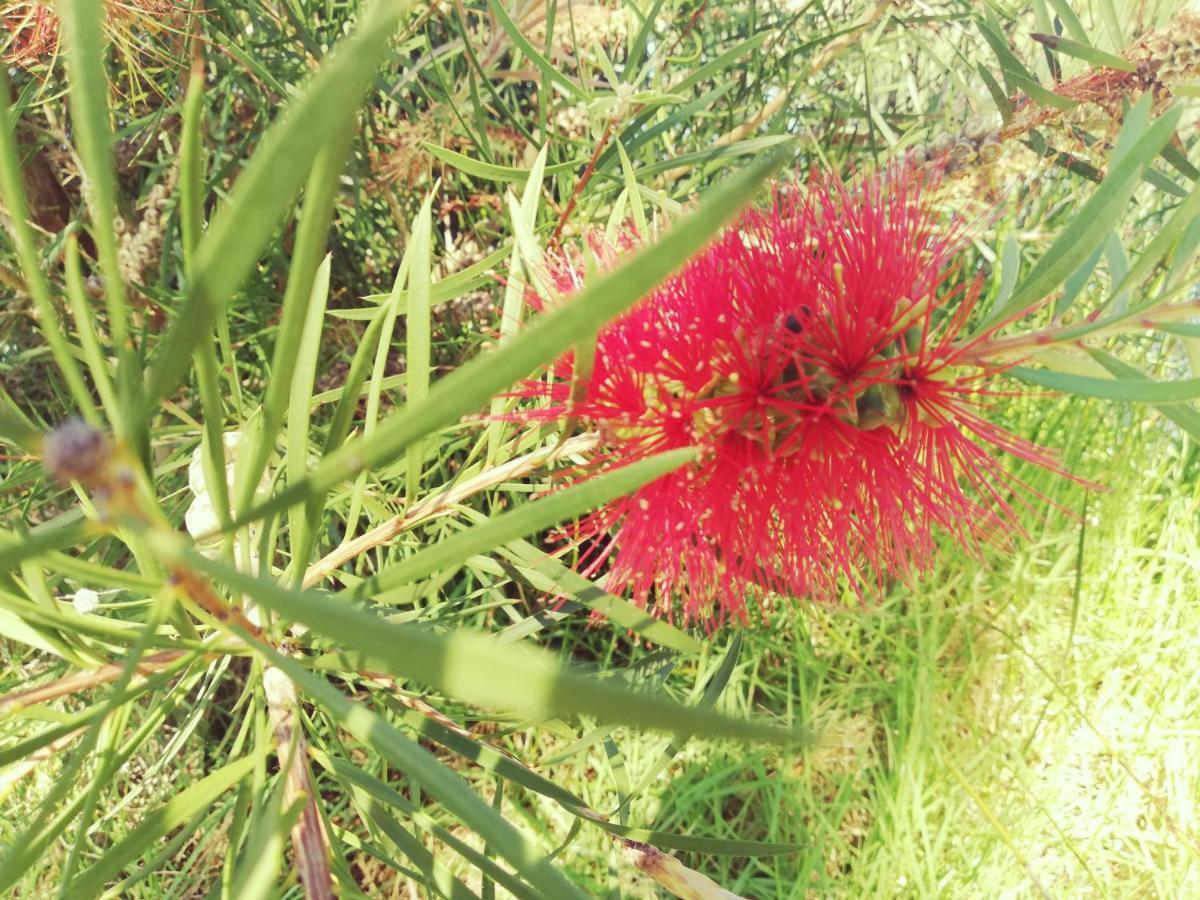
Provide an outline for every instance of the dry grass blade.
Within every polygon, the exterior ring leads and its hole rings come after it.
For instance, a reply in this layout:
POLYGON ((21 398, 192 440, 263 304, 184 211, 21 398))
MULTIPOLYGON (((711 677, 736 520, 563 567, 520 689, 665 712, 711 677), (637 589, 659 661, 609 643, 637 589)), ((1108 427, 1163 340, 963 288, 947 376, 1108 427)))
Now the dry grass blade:
POLYGON ((297 724, 296 710, 297 700, 294 686, 289 678, 277 668, 267 667, 263 675, 264 690, 268 703, 269 717, 279 743, 280 765, 285 768, 284 806, 289 807, 301 798, 305 806, 290 833, 296 865, 306 898, 310 900, 333 900, 334 894, 330 869, 330 848, 308 766, 308 744, 297 724))
POLYGON ((674 857, 646 844, 626 841, 625 854, 626 859, 680 900, 745 900, 745 898, 724 889, 706 876, 687 867, 674 857))
MULTIPOLYGON (((114 681, 123 671, 123 665, 109 664, 93 670, 78 672, 38 687, 16 692, 0 697, 0 715, 69 695, 114 681)), ((146 676, 166 668, 186 654, 184 650, 168 650, 145 658, 137 664, 137 673, 146 676)))

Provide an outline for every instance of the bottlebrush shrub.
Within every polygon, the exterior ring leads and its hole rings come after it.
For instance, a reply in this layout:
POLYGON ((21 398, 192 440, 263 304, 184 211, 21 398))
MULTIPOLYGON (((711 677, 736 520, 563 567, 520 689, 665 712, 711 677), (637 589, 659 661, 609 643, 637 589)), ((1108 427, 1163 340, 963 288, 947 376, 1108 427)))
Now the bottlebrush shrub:
MULTIPOLYGON (((572 353, 552 366, 550 379, 526 382, 522 394, 549 402, 526 414, 530 420, 576 418, 600 431, 603 447, 588 471, 605 471, 676 447, 699 447, 699 459, 605 506, 566 532, 570 540, 592 539, 583 559, 593 572, 611 557, 609 589, 629 588, 637 601, 670 615, 678 604, 687 619, 743 618, 751 589, 820 600, 836 598, 847 580, 857 591, 890 575, 907 576, 932 562, 934 529, 949 531, 969 550, 1014 521, 1012 502, 1024 489, 995 456, 996 449, 1051 468, 1051 455, 984 418, 992 378, 1006 366, 970 359, 991 331, 967 339, 964 332, 979 299, 982 279, 962 279, 961 260, 967 237, 958 223, 944 222, 924 198, 924 177, 910 167, 894 167, 848 186, 825 175, 777 187, 769 208, 751 210, 640 305, 605 328, 583 368, 572 353)), ((638 239, 632 234, 615 243, 594 234, 584 251, 564 255, 550 265, 551 282, 566 295, 580 282, 589 252, 605 268, 638 239)))

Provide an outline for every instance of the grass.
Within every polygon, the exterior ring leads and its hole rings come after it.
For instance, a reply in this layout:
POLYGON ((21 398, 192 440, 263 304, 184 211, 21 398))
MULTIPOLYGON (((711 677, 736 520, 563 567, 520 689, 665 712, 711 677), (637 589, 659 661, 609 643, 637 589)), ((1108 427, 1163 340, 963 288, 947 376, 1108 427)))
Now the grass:
MULTIPOLYGON (((637 867, 624 843, 554 802, 470 761, 495 746, 621 825, 660 832, 657 844, 741 897, 1188 897, 1200 895, 1200 674, 1195 651, 1200 630, 1200 459, 1196 436, 1145 407, 1034 394, 1002 397, 993 415, 1019 434, 1058 449, 1076 482, 1012 462, 1039 498, 1019 514, 1024 529, 971 556, 946 539, 934 571, 861 602, 849 591, 841 607, 777 600, 758 619, 705 636, 700 653, 669 654, 573 606, 554 615, 514 543, 387 592, 385 614, 446 632, 461 625, 499 633, 496 644, 535 643, 592 676, 746 719, 815 729, 817 745, 790 750, 601 725, 590 715, 525 719, 464 704, 442 685, 337 667, 318 669, 376 723, 353 736, 322 702, 293 711, 308 746, 336 878, 370 896, 431 897, 454 876, 480 897, 522 895, 481 874, 498 849, 426 782, 371 744, 386 723, 421 745, 592 896, 666 897, 637 867), (796 844, 795 852, 760 856, 698 852, 688 839, 796 844), (447 749, 462 726, 470 752, 447 749)), ((493 344, 521 337, 498 328, 512 246, 526 268, 538 245, 643 216, 678 219, 703 187, 727 181, 772 142, 798 138, 799 165, 856 170, 965 133, 995 105, 977 65, 1001 75, 964 2, 703 4, 682 0, 657 6, 662 22, 604 30, 577 4, 558 3, 556 41, 531 26, 519 58, 483 3, 443 4, 408 15, 368 93, 342 180, 321 182, 333 195, 327 310, 320 333, 305 324, 304 295, 280 323, 295 251, 315 271, 323 252, 293 213, 276 234, 233 211, 223 233, 251 274, 216 317, 211 385, 192 378, 150 417, 153 486, 169 527, 183 531, 188 468, 208 415, 253 437, 265 403, 310 427, 263 443, 277 489, 319 461, 332 423, 363 432, 493 344), (380 336, 366 327, 411 241, 414 261, 396 327, 380 336), (315 367, 317 404, 272 382, 293 363, 280 335, 305 333, 299 368, 315 367), (441 279, 497 252, 503 262, 440 303, 441 279), (358 365, 364 400, 336 419, 338 395, 358 365), (551 176, 528 188, 512 172, 532 168, 543 144, 551 176), (433 300, 428 329, 406 321, 433 300), (469 153, 474 172, 442 162, 469 153), (264 237, 256 259, 242 242, 264 237)), ((146 823, 164 823, 107 889, 140 898, 227 896, 262 863, 268 896, 302 897, 287 847, 289 818, 260 655, 246 649, 181 663, 81 737, 68 728, 47 748, 22 743, 100 709, 114 694, 95 686, 21 709, 0 706, 0 870, 13 858, 36 861, 14 883, 18 896, 72 896, 63 873, 86 873, 146 823), (167 822, 171 800, 232 761, 255 760, 239 788, 167 822), (12 847, 39 820, 41 847, 12 847)), ((119 45, 109 68, 118 141, 116 203, 130 234, 149 221, 151 258, 129 282, 137 367, 187 296, 174 167, 186 69, 188 20, 106 19, 119 45)), ((146 545, 104 538, 64 555, 44 554, 0 575, 0 699, 104 662, 124 662, 135 639, 84 627, 137 626, 162 613, 171 589, 146 545), (99 616, 44 628, 36 612, 59 611, 82 586, 102 590, 99 616)), ((342 1, 251 5, 206 3, 202 198, 212 214, 281 104, 325 57, 360 5, 342 1)), ((954 178, 935 199, 966 218, 975 246, 964 269, 984 275, 989 302, 1001 295, 1008 264, 1025 277, 1094 190, 1081 163, 1102 165, 1114 121, 1044 127, 1045 159, 1009 140, 1002 158, 954 178)), ((398 457, 332 491, 314 524, 299 510, 244 531, 227 559, 263 558, 286 584, 309 537, 317 556, 401 513, 413 492, 428 495, 474 466, 531 451, 540 439, 466 422, 423 435, 398 457)), ((78 163, 69 151, 60 56, 14 71, 25 149, 61 181, 37 234, 55 308, 66 309, 62 251, 67 231, 78 231, 91 275, 78 163)), ((18 410, 42 431, 76 408, 41 336, 11 247, 0 248, 0 279, 15 295, 0 311, 0 411, 18 410)), ((1080 290, 1068 322, 1095 308, 1164 222, 1164 178, 1193 189, 1185 170, 1159 161, 1089 270, 1067 273, 1080 290)), ((545 481, 534 476, 498 485, 338 569, 335 586, 346 590, 489 515, 523 504, 545 481)), ((7 443, 0 458, 0 523, 7 532, 72 515, 80 497, 45 478, 35 457, 7 443)), ((1113 34, 1166 23, 1178 3, 1071 3, 1100 49, 1121 50, 1113 34)), ((1026 37, 1066 3, 996 5, 994 26, 1044 85, 1053 77, 1047 56, 1026 37)), ((1197 376, 1194 342, 1158 336, 1105 344, 1167 378, 1197 376)), ((1195 230, 1130 290, 1134 304, 1166 281, 1194 279, 1195 230)), ((278 641, 308 666, 331 646, 319 629, 278 641)), ((1080 59, 1058 59, 1067 78, 1087 70, 1080 59)), ((86 301, 106 342, 107 313, 86 301)))

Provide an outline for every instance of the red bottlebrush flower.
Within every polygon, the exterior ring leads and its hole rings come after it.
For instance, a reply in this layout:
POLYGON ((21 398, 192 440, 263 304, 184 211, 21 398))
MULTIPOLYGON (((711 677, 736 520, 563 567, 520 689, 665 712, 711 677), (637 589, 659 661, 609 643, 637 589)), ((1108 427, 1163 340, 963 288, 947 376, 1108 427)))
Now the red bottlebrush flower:
MULTIPOLYGON (((935 528, 952 533, 969 549, 1013 516, 1012 499, 1022 487, 989 453, 994 447, 1043 465, 1052 465, 1046 452, 984 420, 985 380, 1001 367, 960 369, 972 344, 960 339, 980 292, 980 280, 960 284, 955 259, 965 242, 958 228, 943 228, 923 197, 919 175, 898 167, 851 188, 826 178, 777 189, 770 209, 751 211, 631 311, 601 330, 586 385, 572 387, 574 359, 559 360, 546 380, 528 382, 520 393, 549 403, 523 415, 535 420, 573 418, 599 430, 605 450, 591 466, 613 468, 677 446, 700 447, 700 460, 583 519, 569 530, 574 539, 594 538, 587 562, 593 572, 609 559, 608 589, 629 589, 637 602, 671 616, 678 602, 685 618, 712 622, 743 615, 750 590, 825 600, 839 595, 844 578, 858 591, 891 575, 905 576, 931 563, 935 528)), ((577 257, 560 258, 550 275, 564 294, 576 289, 585 267, 577 257)), ((594 237, 589 245, 602 267, 613 263, 620 248, 594 237)))

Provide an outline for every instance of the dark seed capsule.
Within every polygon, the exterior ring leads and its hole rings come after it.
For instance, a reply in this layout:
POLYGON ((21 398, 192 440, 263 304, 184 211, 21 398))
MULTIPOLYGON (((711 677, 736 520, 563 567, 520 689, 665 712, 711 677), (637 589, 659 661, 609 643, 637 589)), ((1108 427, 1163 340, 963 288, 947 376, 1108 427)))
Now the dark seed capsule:
POLYGON ((43 448, 43 464, 48 471, 65 484, 75 481, 87 483, 100 474, 109 458, 110 450, 106 436, 79 419, 73 418, 60 424, 45 437, 43 448))

